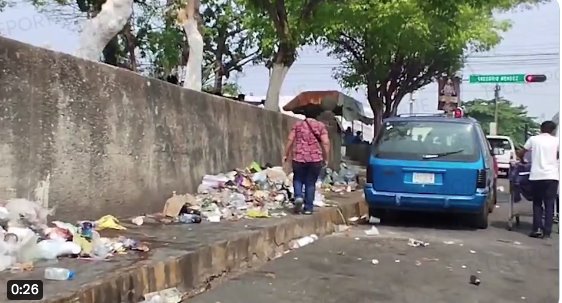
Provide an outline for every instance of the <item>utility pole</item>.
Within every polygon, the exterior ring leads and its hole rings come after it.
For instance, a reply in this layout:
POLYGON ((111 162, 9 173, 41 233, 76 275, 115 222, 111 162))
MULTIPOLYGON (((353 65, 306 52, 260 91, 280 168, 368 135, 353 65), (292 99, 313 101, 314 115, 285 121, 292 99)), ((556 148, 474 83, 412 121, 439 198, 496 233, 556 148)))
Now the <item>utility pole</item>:
POLYGON ((409 111, 410 115, 412 115, 414 110, 414 102, 413 93, 410 93, 409 106, 409 111))
POLYGON ((490 123, 490 127, 489 131, 490 135, 497 135, 498 123, 498 113, 500 97, 500 85, 496 83, 494 91, 494 108, 495 106, 494 113, 494 122, 490 123))
POLYGON ((500 96, 500 85, 496 83, 494 91, 495 95, 494 104, 495 102, 494 120, 494 122, 496 125, 497 128, 498 120, 498 112, 500 96))

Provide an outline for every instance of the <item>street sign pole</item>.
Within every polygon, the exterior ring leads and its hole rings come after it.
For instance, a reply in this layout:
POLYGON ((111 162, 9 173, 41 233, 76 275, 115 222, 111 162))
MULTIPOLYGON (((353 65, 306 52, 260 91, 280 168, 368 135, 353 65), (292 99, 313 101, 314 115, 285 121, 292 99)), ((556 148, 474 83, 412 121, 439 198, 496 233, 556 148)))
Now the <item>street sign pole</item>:
POLYGON ((497 84, 496 83, 494 92, 495 100, 495 106, 494 121, 497 126, 498 124, 498 113, 500 94, 500 89, 501 89, 499 84, 497 84))

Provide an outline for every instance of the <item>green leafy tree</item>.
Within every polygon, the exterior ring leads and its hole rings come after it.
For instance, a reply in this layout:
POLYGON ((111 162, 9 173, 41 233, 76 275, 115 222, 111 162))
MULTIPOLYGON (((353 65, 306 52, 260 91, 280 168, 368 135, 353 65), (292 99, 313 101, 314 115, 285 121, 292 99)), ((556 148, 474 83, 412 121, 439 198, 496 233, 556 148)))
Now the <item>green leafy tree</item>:
POLYGON ((224 80, 229 78, 232 72, 236 71, 241 72, 243 66, 251 62, 257 58, 258 52, 256 45, 256 38, 255 34, 244 26, 244 14, 245 8, 239 1, 231 0, 209 0, 204 3, 202 17, 206 28, 206 32, 204 37, 205 43, 205 66, 214 66, 212 75, 213 81, 213 93, 222 93, 224 80))
MULTIPOLYGON (((178 23, 175 11, 184 2, 169 0, 164 3, 160 0, 135 0, 133 16, 121 32, 110 41, 103 52, 103 59, 105 63, 130 69, 147 75, 164 79, 171 75, 180 78, 189 56, 189 48, 184 31, 178 23)), ((244 9, 241 4, 232 0, 207 0, 201 6, 205 45, 204 49, 203 86, 209 92, 220 93, 225 79, 228 79, 232 72, 242 70, 243 66, 255 60, 257 53, 255 35, 243 27, 244 9)), ((80 22, 93 17, 99 12, 105 0, 33 0, 35 5, 44 13, 56 18, 63 18, 67 21, 80 22)), ((232 87, 230 83, 226 90, 232 92, 232 87)))
POLYGON ((318 27, 324 21, 328 22, 331 18, 318 20, 316 14, 323 5, 336 0, 239 0, 247 3, 247 26, 258 35, 259 46, 261 58, 266 62, 266 66, 271 70, 267 94, 265 108, 278 111, 280 91, 287 72, 296 60, 298 48, 311 42, 318 27))
POLYGON ((492 15, 495 8, 509 8, 517 3, 508 0, 488 1, 476 0, 456 1, 434 0, 351 0, 329 6, 322 12, 327 16, 336 16, 324 31, 323 45, 330 50, 330 55, 340 60, 342 65, 334 71, 336 77, 345 88, 366 88, 368 100, 375 114, 375 127, 379 127, 383 118, 396 114, 400 101, 408 94, 432 82, 436 77, 453 74, 462 68, 466 54, 489 50, 501 41, 501 33, 510 27, 508 21, 496 21, 492 15))
MULTIPOLYGON (((516 145, 523 145, 525 140, 525 131, 532 133, 537 132, 539 126, 534 117, 529 116, 526 106, 520 105, 515 105, 511 102, 501 98, 498 107, 498 120, 497 133, 500 135, 510 136, 516 145)), ((467 115, 479 121, 486 133, 489 133, 489 123, 494 122, 495 106, 495 102, 491 100, 477 99, 463 103, 467 115)))

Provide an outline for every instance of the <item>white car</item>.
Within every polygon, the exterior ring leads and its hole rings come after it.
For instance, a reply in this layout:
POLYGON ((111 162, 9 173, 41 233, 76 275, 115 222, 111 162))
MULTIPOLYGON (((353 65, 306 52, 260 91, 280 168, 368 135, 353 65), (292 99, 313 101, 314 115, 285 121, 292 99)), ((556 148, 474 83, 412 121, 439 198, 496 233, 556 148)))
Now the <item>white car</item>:
POLYGON ((512 161, 516 161, 516 153, 514 144, 512 139, 508 136, 488 135, 487 138, 490 144, 494 150, 499 150, 500 152, 495 155, 499 171, 509 174, 510 162, 512 161))

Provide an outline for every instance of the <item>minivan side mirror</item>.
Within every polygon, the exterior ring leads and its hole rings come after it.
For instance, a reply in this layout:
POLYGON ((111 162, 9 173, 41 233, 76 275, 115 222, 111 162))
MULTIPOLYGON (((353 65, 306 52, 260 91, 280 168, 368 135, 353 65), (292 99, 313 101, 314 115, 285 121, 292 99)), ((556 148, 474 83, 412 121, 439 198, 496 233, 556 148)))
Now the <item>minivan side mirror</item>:
POLYGON ((493 148, 492 153, 494 156, 499 155, 503 155, 505 154, 505 150, 502 148, 493 148))

